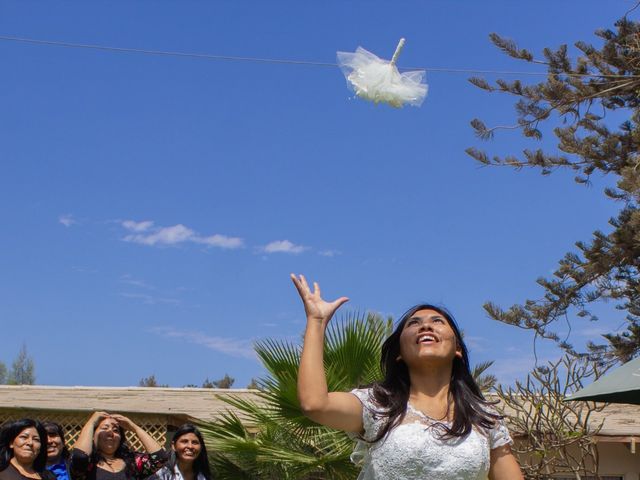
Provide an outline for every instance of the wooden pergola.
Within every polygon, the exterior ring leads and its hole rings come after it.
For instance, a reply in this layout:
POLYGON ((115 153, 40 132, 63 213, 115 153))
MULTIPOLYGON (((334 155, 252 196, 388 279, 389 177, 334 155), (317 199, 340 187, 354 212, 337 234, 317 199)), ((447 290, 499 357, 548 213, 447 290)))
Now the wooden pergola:
MULTIPOLYGON (((205 422, 213 420, 225 411, 235 410, 221 399, 226 395, 238 396, 245 399, 259 400, 255 390, 245 389, 224 389, 141 387, 88 387, 78 386, 70 387, 48 386, 14 386, 0 385, 0 424, 22 418, 31 418, 43 421, 53 421, 60 424, 64 430, 67 444, 72 446, 84 424, 93 411, 103 411, 124 414, 146 430, 160 444, 166 445, 176 428, 186 422, 205 422)), ((141 448, 136 438, 131 436, 128 443, 135 449, 141 448)))

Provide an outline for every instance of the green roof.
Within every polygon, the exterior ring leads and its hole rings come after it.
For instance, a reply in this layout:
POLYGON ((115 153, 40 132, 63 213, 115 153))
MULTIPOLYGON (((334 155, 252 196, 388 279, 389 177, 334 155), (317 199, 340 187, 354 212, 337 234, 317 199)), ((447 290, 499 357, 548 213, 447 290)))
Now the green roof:
POLYGON ((610 373, 606 374, 591 384, 583 388, 574 394, 566 398, 566 400, 587 400, 617 403, 640 404, 640 358, 636 358, 610 373))

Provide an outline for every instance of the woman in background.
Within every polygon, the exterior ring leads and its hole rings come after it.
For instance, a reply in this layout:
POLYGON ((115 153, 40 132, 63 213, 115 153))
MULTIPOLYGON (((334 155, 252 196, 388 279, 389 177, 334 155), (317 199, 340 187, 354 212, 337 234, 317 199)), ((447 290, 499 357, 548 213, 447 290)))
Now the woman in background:
POLYGON ((151 475, 164 466, 168 458, 167 452, 145 431, 128 418, 122 415, 103 412, 95 412, 84 426, 75 444, 71 455, 70 472, 73 480, 142 480, 151 475), (136 452, 131 451, 125 441, 125 431, 130 431, 135 434, 144 446, 146 453, 136 452))
POLYGON ((45 445, 47 436, 45 430, 40 422, 30 419, 21 419, 4 425, 0 431, 0 480, 55 480, 55 476, 45 468, 47 456, 45 445))
POLYGON ((57 480, 69 480, 69 452, 65 444, 63 428, 55 422, 45 421, 43 425, 47 435, 46 451, 47 453, 46 468, 56 476, 57 480))
POLYGON ((212 478, 205 444, 201 433, 194 425, 187 423, 178 428, 174 434, 172 440, 172 451, 167 465, 157 472, 154 476, 153 480, 211 480, 212 478))

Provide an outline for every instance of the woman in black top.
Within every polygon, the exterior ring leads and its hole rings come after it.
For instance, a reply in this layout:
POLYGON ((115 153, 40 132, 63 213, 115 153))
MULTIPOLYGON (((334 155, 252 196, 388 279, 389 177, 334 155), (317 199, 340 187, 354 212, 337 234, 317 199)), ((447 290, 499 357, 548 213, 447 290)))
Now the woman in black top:
POLYGON ((141 480, 153 474, 165 464, 168 458, 167 452, 146 432, 126 417, 118 414, 110 414, 103 412, 95 412, 83 428, 74 446, 71 456, 70 474, 74 480, 141 480), (136 435, 148 453, 132 452, 126 444, 125 439, 125 431, 131 431, 136 435))
POLYGON ((47 456, 46 446, 47 434, 41 423, 30 419, 22 419, 4 425, 0 431, 0 480, 51 480, 55 479, 54 475, 45 468, 47 456))

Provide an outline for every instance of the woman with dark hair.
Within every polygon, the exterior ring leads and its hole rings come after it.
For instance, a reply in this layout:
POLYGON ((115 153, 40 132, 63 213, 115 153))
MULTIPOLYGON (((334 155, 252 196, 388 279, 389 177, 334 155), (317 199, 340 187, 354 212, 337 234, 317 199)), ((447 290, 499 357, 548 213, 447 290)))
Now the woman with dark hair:
POLYGON ((71 454, 70 472, 73 480, 141 480, 151 475, 164 466, 168 458, 167 452, 145 431, 128 418, 122 415, 103 412, 95 412, 84 426, 75 444, 71 454), (132 452, 126 444, 125 431, 133 432, 142 443, 147 453, 132 452))
POLYGON ((360 441, 351 459, 364 463, 358 480, 485 480, 520 480, 524 478, 510 447, 512 441, 501 417, 484 398, 470 372, 468 353, 459 330, 452 317, 445 309, 428 304, 415 305, 403 315, 394 331, 383 344, 381 363, 384 378, 368 387, 347 392, 328 392, 323 365, 323 351, 325 330, 334 313, 349 298, 341 297, 331 303, 323 300, 317 282, 312 292, 304 277, 292 275, 292 279, 304 303, 307 320, 298 378, 298 398, 304 414, 318 423, 350 433, 360 441))
POLYGON ((177 429, 172 438, 172 452, 166 466, 161 469, 154 475, 153 480, 212 480, 209 462, 205 444, 201 432, 194 425, 187 423, 177 429))
POLYGON ((47 435, 47 446, 46 451, 47 453, 46 468, 54 474, 58 480, 70 480, 68 463, 69 457, 69 452, 65 444, 63 428, 58 424, 50 421, 44 421, 43 426, 47 435))
POLYGON ((46 440, 46 432, 40 422, 30 419, 21 419, 4 425, 0 431, 0 480, 52 480, 56 477, 45 468, 47 453, 44 444, 46 440))

